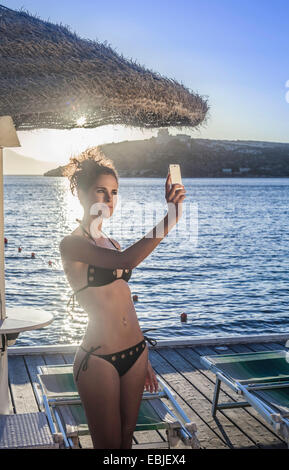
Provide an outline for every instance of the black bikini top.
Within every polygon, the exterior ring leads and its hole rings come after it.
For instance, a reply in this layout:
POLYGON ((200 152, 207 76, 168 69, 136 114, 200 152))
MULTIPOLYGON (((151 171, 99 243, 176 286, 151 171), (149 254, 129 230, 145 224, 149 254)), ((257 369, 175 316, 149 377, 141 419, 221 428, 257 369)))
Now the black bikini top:
MULTIPOLYGON (((130 278, 132 273, 132 269, 123 269, 121 277, 117 277, 117 269, 112 270, 112 269, 98 267, 93 265, 89 265, 87 273, 87 284, 83 287, 74 292, 71 296, 67 304, 67 308, 69 306, 72 300, 73 300, 72 310, 74 310, 75 304, 75 295, 81 291, 89 287, 97 287, 105 285, 114 282, 115 280, 122 279, 128 282, 130 278)), ((79 222, 84 233, 96 244, 94 238, 87 231, 82 224, 78 219, 75 219, 79 222)), ((109 237, 107 237, 114 247, 118 249, 109 237)))

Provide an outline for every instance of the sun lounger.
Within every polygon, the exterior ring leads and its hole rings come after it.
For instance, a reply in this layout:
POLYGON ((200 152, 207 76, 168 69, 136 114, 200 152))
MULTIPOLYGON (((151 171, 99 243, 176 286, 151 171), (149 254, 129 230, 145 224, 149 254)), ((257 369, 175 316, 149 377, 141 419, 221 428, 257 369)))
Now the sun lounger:
MULTIPOLYGON (((65 447, 79 447, 79 436, 89 435, 89 431, 86 418, 73 377, 73 365, 51 365, 38 367, 38 377, 39 383, 34 387, 41 407, 45 412, 52 432, 62 432, 65 447)), ((200 448, 196 435, 196 426, 190 421, 176 401, 173 393, 165 384, 161 378, 157 376, 159 387, 158 393, 144 392, 142 400, 135 432, 139 431, 166 430, 167 442, 134 445, 133 448, 145 448, 162 447, 169 448, 177 446, 181 440, 187 448, 200 448)))
POLYGON ((212 415, 215 416, 217 410, 240 407, 251 406, 266 420, 281 437, 285 439, 289 448, 289 353, 285 350, 272 351, 206 356, 201 357, 201 362, 216 375, 216 380, 212 408, 212 415), (222 381, 238 394, 242 396, 246 400, 242 402, 218 403, 220 388, 222 381))

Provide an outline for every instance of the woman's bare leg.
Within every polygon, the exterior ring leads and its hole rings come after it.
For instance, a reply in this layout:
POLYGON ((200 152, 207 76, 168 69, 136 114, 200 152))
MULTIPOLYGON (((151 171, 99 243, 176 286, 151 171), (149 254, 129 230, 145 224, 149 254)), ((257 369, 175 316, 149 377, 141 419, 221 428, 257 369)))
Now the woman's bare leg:
MULTIPOLYGON (((90 355, 88 362, 88 369, 84 371, 80 370, 78 380, 76 383, 85 412, 94 448, 103 449, 119 449, 121 445, 121 430, 120 407, 120 380, 119 375, 114 366, 102 358, 90 355)), ((74 367, 74 378, 75 378, 81 361, 85 354, 84 352, 78 352, 75 358, 74 367)))
POLYGON ((120 402, 121 424, 121 449, 130 449, 132 445, 133 432, 135 431, 139 410, 142 398, 147 370, 148 358, 148 348, 146 347, 135 363, 133 365, 120 379, 120 402))

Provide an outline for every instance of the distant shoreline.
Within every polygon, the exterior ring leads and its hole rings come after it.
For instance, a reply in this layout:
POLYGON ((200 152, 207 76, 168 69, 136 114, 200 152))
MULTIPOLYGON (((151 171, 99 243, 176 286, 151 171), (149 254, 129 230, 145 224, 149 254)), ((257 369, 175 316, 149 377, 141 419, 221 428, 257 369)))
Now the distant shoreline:
MULTIPOLYGON (((107 158, 112 160, 120 178, 161 178, 167 175, 169 164, 176 163, 180 165, 183 178, 212 178, 216 179, 257 178, 289 178, 289 143, 281 143, 250 141, 238 141, 199 139, 185 134, 171 135, 166 128, 158 131, 158 136, 149 139, 105 144, 98 146, 107 158)), ((6 149, 6 160, 4 168, 4 175, 7 171, 7 176, 39 176, 62 177, 69 163, 60 165, 56 162, 42 162, 28 157, 24 157, 6 149), (22 174, 21 171, 28 171, 32 170, 32 174, 22 174), (20 171, 19 175, 14 174, 16 170, 20 171)))
MULTIPOLYGON (((106 144, 99 147, 106 157, 112 160, 120 177, 131 178, 153 178, 166 177, 170 163, 176 163, 180 165, 183 178, 223 178, 289 178, 289 144, 282 144, 261 142, 239 141, 220 141, 192 138, 188 135, 182 134, 171 136, 167 130, 160 130, 157 137, 140 141, 130 141, 106 144)), ((62 176, 68 165, 61 165, 56 168, 45 172, 44 176, 62 176)))

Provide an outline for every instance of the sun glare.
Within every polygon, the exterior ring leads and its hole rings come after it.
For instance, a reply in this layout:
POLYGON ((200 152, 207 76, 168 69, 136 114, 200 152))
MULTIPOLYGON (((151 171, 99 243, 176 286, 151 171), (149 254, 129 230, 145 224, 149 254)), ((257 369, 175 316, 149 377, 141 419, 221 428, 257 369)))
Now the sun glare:
POLYGON ((83 126, 86 122, 86 118, 83 116, 81 117, 76 121, 78 126, 83 126))

